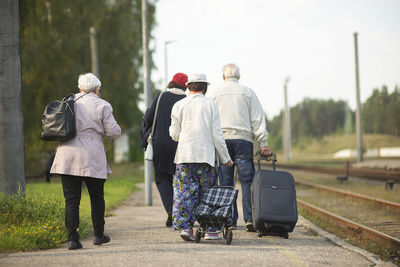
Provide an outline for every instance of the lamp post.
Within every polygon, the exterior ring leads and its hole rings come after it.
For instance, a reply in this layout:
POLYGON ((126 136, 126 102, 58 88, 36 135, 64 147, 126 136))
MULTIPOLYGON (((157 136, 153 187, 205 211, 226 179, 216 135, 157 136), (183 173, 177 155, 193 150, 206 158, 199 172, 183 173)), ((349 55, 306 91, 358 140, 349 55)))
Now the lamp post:
MULTIPOLYGON (((143 58, 143 66, 144 98, 146 106, 146 109, 150 107, 151 103, 151 99, 150 76, 150 63, 148 51, 148 38, 147 15, 147 0, 142 0, 142 8, 141 12, 142 16, 142 36, 143 58)), ((147 206, 152 206, 152 162, 144 160, 145 182, 145 200, 147 206)))
POLYGON ((284 97, 285 107, 283 117, 284 115, 283 126, 283 144, 284 160, 286 163, 289 162, 290 158, 291 143, 291 139, 290 118, 290 110, 288 105, 287 92, 287 85, 289 81, 289 78, 286 78, 284 86, 284 97))
POLYGON ((363 151, 362 120, 362 114, 360 96, 360 87, 359 72, 358 51, 358 47, 357 32, 355 32, 354 35, 355 58, 355 69, 356 91, 356 125, 357 139, 358 161, 362 162, 363 160, 363 151))
POLYGON ((95 27, 93 26, 91 26, 89 31, 90 33, 90 42, 91 54, 92 72, 95 76, 100 77, 99 72, 98 52, 97 45, 97 32, 95 27))
POLYGON ((164 52, 165 74, 165 85, 167 85, 168 81, 168 66, 167 45, 171 43, 176 42, 176 40, 168 40, 170 41, 165 41, 164 44, 164 52))

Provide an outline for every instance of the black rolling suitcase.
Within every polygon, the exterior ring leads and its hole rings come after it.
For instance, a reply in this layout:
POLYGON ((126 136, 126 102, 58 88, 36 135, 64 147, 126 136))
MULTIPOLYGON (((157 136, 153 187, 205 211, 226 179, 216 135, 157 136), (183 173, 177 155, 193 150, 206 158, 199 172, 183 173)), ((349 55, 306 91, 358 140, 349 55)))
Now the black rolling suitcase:
POLYGON ((267 158, 265 157, 262 159, 270 160, 272 159, 273 170, 264 170, 260 168, 260 158, 258 158, 258 170, 255 175, 251 188, 252 212, 253 220, 253 224, 260 237, 269 235, 272 236, 280 236, 286 239, 288 238, 288 233, 292 232, 297 222, 298 218, 295 184, 293 176, 289 173, 284 171, 277 171, 275 165, 277 155, 273 154, 267 158))

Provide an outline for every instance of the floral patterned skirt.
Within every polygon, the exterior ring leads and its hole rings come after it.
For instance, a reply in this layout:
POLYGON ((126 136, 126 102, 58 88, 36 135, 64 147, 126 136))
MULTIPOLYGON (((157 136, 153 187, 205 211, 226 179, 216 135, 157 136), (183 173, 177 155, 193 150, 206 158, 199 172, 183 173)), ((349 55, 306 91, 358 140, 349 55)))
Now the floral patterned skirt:
POLYGON ((196 209, 202 192, 206 189, 214 187, 217 180, 217 172, 215 168, 206 163, 185 163, 181 164, 177 164, 173 182, 174 192, 173 217, 173 226, 174 230, 178 230, 189 229, 193 227, 195 220, 194 214, 196 209))

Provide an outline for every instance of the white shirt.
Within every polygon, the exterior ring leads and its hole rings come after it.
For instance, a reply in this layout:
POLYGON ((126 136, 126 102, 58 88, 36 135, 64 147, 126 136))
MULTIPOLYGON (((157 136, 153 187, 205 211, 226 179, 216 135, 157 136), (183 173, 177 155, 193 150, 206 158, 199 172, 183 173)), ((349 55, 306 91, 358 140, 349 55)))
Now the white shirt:
POLYGON ((255 140, 262 146, 268 146, 267 142, 268 134, 266 127, 264 111, 255 93, 249 88, 240 84, 236 78, 228 78, 223 85, 211 94, 210 99, 217 104, 221 118, 221 128, 225 139, 240 139, 252 142, 255 140))
POLYGON ((213 167, 215 164, 215 151, 216 151, 222 163, 228 162, 230 158, 221 129, 218 108, 213 102, 202 94, 198 93, 194 94, 190 94, 185 98, 175 103, 172 109, 171 116, 171 124, 169 130, 170 135, 173 140, 178 142, 177 150, 175 156, 174 163, 178 164, 185 163, 207 163, 213 167))

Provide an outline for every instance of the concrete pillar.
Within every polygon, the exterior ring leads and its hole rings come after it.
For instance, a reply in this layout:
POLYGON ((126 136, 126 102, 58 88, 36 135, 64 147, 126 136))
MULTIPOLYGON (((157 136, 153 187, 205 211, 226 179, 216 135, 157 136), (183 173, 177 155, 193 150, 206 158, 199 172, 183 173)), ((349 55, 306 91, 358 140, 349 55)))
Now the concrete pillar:
POLYGON ((25 186, 25 166, 23 121, 22 100, 21 69, 19 26, 19 2, 14 0, 2 0, 0 3, 0 193, 11 194, 17 193, 20 187, 24 192, 25 186))

